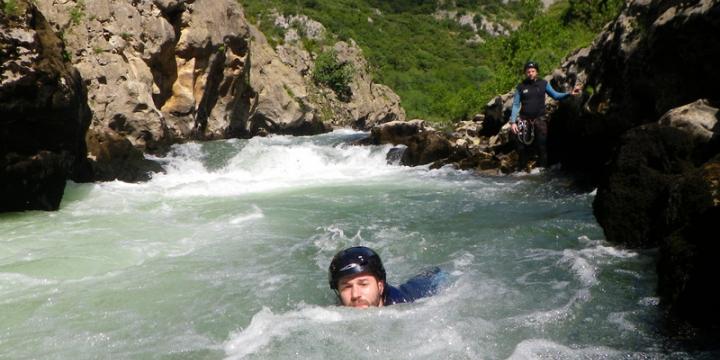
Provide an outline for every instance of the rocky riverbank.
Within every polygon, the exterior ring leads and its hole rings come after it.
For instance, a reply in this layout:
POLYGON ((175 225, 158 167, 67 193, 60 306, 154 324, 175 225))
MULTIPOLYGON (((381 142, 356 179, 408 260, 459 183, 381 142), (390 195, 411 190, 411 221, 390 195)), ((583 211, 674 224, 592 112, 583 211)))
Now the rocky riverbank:
MULTIPOLYGON (((3 177, 3 190, 18 197, 17 205, 7 205, 7 209, 55 209, 59 204, 66 179, 144 181, 154 172, 162 171, 161 167, 145 158, 143 154, 162 154, 173 144, 187 141, 250 137, 270 133, 304 135, 326 132, 334 126, 351 126, 364 129, 382 122, 406 119, 399 97, 386 86, 374 83, 360 48, 355 43, 339 42, 317 51, 332 51, 340 64, 351 64, 353 71, 347 96, 339 97, 332 90, 312 81, 312 73, 318 53, 305 51, 299 39, 288 39, 283 45, 271 45, 260 31, 248 23, 238 2, 230 0, 208 1, 161 0, 141 2, 103 0, 34 2, 19 0, 13 2, 12 13, 2 11, 2 86, 0 100, 3 112, 2 166, 8 175, 3 177), (30 177, 31 168, 41 177, 52 176, 58 179, 52 186, 41 181, 32 186, 14 184, 30 177), (18 167, 24 157, 43 165, 18 167), (33 200, 43 193, 53 193, 47 200, 33 200), (27 118, 43 119, 35 123, 27 118)), ((316 26, 308 19, 293 22, 294 26, 316 26)))

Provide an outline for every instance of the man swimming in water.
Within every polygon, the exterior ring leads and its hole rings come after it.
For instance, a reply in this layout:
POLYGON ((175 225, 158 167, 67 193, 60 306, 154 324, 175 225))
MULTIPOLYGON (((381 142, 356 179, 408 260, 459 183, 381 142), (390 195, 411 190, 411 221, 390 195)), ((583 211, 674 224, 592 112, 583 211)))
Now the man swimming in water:
POLYGON ((436 267, 412 278, 404 284, 397 288, 386 283, 386 273, 379 255, 371 249, 363 246, 356 246, 338 252, 332 260, 329 269, 329 284, 338 297, 339 303, 345 306, 360 308, 379 307, 401 303, 409 303, 423 297, 434 295, 438 292, 440 285, 445 279, 445 273, 436 267))

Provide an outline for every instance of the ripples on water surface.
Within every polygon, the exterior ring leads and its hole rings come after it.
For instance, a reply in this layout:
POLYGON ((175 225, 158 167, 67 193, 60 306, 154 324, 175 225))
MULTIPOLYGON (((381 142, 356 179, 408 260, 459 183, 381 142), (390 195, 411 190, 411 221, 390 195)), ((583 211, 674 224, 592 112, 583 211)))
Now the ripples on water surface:
POLYGON ((78 359, 110 358, 265 359, 303 358, 394 359, 531 359, 692 358, 697 355, 676 351, 661 334, 658 301, 654 296, 655 276, 652 255, 612 247, 605 242, 591 212, 592 195, 572 192, 563 180, 542 175, 498 177, 479 177, 449 169, 433 170, 388 165, 384 157, 389 147, 352 147, 344 143, 362 134, 342 131, 315 137, 275 137, 180 145, 164 160, 168 172, 144 184, 106 183, 69 185, 60 211, 0 214, 0 357, 78 359), (439 265, 451 273, 452 283, 442 294, 413 304, 361 311, 334 307, 334 296, 328 288, 326 269, 336 250, 359 244, 375 248, 383 258, 392 284, 397 284, 430 265, 439 265))

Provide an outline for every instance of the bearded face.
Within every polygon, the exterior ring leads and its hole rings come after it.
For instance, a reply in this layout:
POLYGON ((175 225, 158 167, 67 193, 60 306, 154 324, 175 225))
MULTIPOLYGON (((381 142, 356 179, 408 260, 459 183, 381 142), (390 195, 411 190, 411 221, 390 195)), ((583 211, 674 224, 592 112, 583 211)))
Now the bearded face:
POLYGON ((377 307, 383 306, 383 301, 382 296, 384 288, 384 283, 378 280, 371 274, 365 272, 343 277, 338 283, 338 289, 341 301, 344 306, 354 307, 358 308, 377 307))

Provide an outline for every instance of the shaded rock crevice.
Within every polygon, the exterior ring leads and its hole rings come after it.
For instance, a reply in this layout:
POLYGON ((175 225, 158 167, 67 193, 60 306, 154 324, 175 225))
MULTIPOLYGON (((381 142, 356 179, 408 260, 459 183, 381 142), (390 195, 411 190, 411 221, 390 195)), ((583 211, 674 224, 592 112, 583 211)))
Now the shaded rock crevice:
POLYGON ((90 111, 83 82, 79 74, 65 59, 65 48, 44 17, 30 1, 17 1, 17 14, 0 13, 0 115, 0 203, 0 211, 36 210, 56 210, 59 206, 67 180, 86 181, 90 179, 90 167, 85 156, 86 146, 84 135, 90 121, 90 111))

